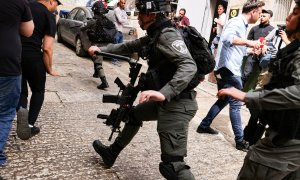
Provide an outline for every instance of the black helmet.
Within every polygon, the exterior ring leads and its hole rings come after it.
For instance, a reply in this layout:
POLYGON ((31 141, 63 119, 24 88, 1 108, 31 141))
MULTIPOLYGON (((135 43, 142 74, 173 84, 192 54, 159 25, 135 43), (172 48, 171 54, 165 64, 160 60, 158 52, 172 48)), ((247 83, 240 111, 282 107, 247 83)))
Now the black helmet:
POLYGON ((153 13, 162 13, 169 12, 171 11, 170 0, 136 0, 136 7, 139 11, 141 13, 146 13, 144 14, 153 13))
POLYGON ((95 15, 106 14, 108 11, 105 7, 103 3, 100 1, 98 1, 94 3, 92 7, 92 10, 95 15))

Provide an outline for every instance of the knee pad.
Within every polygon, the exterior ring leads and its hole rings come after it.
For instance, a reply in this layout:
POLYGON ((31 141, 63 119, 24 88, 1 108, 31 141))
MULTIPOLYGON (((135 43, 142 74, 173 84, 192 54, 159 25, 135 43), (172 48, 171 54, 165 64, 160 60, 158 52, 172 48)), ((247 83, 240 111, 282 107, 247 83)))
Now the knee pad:
POLYGON ((173 163, 178 162, 183 162, 183 156, 174 156, 162 154, 161 157, 162 162, 159 165, 159 170, 162 175, 168 180, 177 180, 178 178, 178 172, 179 172, 181 168, 178 169, 178 166, 176 169, 173 164, 173 163))
POLYGON ((168 163, 161 162, 159 165, 159 170, 163 177, 167 179, 168 180, 178 180, 178 175, 176 171, 175 173, 175 171, 172 164, 168 163))

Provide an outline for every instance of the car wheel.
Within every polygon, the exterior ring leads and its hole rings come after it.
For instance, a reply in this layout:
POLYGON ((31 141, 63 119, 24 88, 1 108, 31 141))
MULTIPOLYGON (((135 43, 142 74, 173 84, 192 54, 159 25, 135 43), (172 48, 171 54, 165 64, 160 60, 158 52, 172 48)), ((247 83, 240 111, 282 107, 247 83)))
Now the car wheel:
POLYGON ((76 46, 75 47, 76 51, 76 55, 81 57, 86 55, 86 52, 84 51, 82 43, 80 38, 79 36, 76 40, 76 46))
POLYGON ((58 25, 57 32, 57 42, 59 43, 63 43, 63 40, 61 34, 61 29, 58 25))

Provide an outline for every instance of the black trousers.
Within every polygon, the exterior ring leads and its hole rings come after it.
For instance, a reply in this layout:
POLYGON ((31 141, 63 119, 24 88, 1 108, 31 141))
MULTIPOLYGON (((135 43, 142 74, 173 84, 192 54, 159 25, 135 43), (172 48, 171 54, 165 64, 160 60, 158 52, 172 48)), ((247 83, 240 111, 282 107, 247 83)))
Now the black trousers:
POLYGON ((32 95, 30 99, 29 113, 28 117, 28 121, 30 125, 34 125, 36 121, 42 106, 44 99, 45 88, 46 78, 46 70, 42 58, 37 58, 25 59, 23 58, 21 63, 22 67, 22 86, 20 100, 18 105, 24 107, 22 108, 27 108, 28 102, 28 89, 27 82, 32 92, 32 95))

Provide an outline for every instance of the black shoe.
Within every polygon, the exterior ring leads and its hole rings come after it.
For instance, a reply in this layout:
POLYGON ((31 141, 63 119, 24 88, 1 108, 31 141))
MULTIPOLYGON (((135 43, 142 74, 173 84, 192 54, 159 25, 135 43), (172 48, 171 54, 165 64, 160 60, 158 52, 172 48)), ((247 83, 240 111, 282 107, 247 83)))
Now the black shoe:
POLYGON ((108 83, 104 83, 102 82, 101 84, 96 87, 99 89, 104 89, 109 87, 108 83))
POLYGON ((115 155, 114 155, 110 146, 106 146, 102 144, 99 140, 95 140, 93 143, 94 150, 101 156, 104 163, 107 168, 111 168, 113 165, 118 155, 119 154, 115 155))
POLYGON ((215 134, 218 134, 218 131, 215 130, 210 127, 204 128, 203 128, 200 126, 198 126, 197 131, 199 133, 215 134))
POLYGON ((244 140, 242 142, 238 143, 236 143, 236 149, 239 150, 246 152, 249 150, 249 142, 248 142, 244 140))
POLYGON ((21 107, 18 111, 17 114, 17 136, 22 140, 27 140, 31 137, 31 133, 30 128, 28 124, 28 110, 24 108, 21 107))
POLYGON ((31 137, 32 137, 40 133, 40 128, 39 128, 35 126, 34 126, 30 128, 31 132, 31 137))

